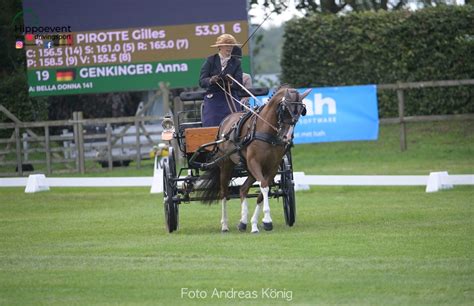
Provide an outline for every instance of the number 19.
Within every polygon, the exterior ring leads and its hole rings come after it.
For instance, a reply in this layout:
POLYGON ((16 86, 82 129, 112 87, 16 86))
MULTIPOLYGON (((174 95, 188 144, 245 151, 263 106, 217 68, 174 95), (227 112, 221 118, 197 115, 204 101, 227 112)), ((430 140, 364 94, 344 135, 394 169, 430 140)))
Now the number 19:
POLYGON ((46 70, 42 71, 36 71, 37 79, 39 81, 47 81, 49 78, 49 72, 46 70))

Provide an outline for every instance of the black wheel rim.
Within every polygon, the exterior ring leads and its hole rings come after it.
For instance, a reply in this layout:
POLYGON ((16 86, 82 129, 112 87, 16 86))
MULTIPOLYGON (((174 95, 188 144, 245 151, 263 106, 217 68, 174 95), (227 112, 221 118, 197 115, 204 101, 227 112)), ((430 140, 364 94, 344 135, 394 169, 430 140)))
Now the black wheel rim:
POLYGON ((288 157, 289 156, 285 156, 282 162, 282 168, 283 172, 281 176, 281 186, 284 194, 283 197, 283 204, 285 220, 286 224, 290 227, 294 225, 295 221, 295 215, 296 211, 295 202, 295 193, 294 188, 293 177, 292 166, 288 157))
POLYGON ((177 183, 172 179, 176 178, 176 169, 173 151, 171 147, 169 153, 168 159, 164 160, 163 167, 163 182, 164 202, 164 206, 165 220, 169 234, 178 229, 178 217, 179 215, 178 206, 174 198, 177 194, 177 183))
MULTIPOLYGON (((172 147, 170 147, 169 152, 169 160, 170 174, 172 178, 177 178, 176 165, 174 153, 174 151, 172 147)), ((174 211, 174 230, 177 230, 179 225, 179 207, 178 203, 174 199, 172 202, 172 208, 174 211)), ((177 194, 177 182, 173 181, 170 181, 171 185, 172 193, 172 197, 175 197, 177 194)))

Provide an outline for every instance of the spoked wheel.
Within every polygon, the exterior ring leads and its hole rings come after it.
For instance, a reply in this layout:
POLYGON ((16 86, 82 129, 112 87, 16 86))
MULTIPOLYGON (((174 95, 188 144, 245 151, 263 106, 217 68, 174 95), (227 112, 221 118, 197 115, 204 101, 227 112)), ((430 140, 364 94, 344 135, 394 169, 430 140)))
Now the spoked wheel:
POLYGON ((295 199, 294 181, 291 157, 291 153, 289 151, 283 158, 281 165, 281 169, 283 172, 281 175, 281 179, 280 186, 283 192, 283 205, 285 220, 286 224, 290 227, 294 225, 296 212, 295 199))
POLYGON ((175 162, 173 149, 171 146, 169 149, 169 156, 163 160, 163 184, 164 206, 165 221, 167 226, 168 232, 171 233, 178 229, 179 211, 178 204, 175 198, 177 194, 177 183, 174 179, 176 178, 176 164, 175 162))

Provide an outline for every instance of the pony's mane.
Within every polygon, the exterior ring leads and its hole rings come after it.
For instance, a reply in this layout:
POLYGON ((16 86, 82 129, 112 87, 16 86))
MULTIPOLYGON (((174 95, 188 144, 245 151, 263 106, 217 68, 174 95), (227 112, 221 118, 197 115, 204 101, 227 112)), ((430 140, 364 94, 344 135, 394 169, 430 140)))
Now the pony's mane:
POLYGON ((282 84, 278 86, 273 92, 269 98, 269 99, 273 98, 273 96, 277 94, 277 92, 281 90, 282 89, 289 88, 289 85, 287 84, 282 84))
POLYGON ((282 90, 290 88, 291 87, 287 84, 281 84, 280 86, 276 88, 268 99, 269 103, 274 97, 275 96, 276 96, 281 93, 282 90))

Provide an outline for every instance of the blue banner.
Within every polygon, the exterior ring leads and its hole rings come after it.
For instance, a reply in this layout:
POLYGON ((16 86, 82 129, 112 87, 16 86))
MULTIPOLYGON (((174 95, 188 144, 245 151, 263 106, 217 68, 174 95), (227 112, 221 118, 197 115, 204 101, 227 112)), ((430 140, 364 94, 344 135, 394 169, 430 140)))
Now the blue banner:
MULTIPOLYGON (((365 85, 363 86, 350 86, 336 87, 314 88, 304 100, 307 110, 306 116, 300 118, 296 126, 294 133, 294 144, 309 143, 365 140, 376 140, 378 137, 378 127, 379 123, 378 114, 376 89, 376 85, 365 85)), ((308 88, 302 88, 297 90, 302 93, 308 88)))

